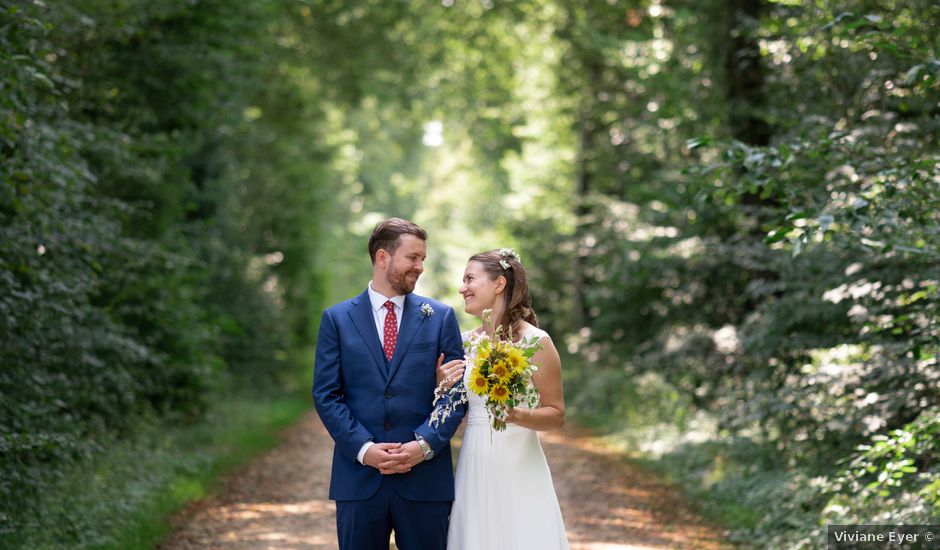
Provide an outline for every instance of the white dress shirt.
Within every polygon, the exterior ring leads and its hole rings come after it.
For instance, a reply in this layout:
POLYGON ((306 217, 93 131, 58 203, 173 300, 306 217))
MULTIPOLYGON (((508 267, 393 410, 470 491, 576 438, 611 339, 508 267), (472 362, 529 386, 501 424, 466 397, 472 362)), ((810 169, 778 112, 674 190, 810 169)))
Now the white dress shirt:
MULTIPOLYGON (((404 295, 399 295, 389 298, 375 291, 370 280, 368 287, 368 292, 376 328, 380 343, 380 347, 384 349, 384 331, 385 321, 388 314, 388 310, 384 304, 389 300, 393 302, 396 315, 396 319, 397 323, 396 330, 400 329, 401 322, 405 297, 404 295)), ((363 459, 366 451, 375 443, 371 440, 362 445, 357 455, 357 460, 364 465, 363 459)))

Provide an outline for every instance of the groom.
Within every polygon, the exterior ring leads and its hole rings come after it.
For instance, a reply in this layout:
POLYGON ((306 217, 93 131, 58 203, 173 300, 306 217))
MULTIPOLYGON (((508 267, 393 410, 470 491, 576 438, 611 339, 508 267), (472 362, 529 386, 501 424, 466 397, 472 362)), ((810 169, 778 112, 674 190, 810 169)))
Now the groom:
POLYGON ((454 489, 450 440, 466 410, 462 408, 435 429, 428 425, 436 382, 437 359, 442 353, 447 361, 463 357, 461 337, 453 309, 439 302, 412 294, 426 257, 426 231, 406 220, 393 218, 377 223, 368 243, 372 264, 372 280, 363 294, 329 308, 323 313, 318 336, 312 396, 320 418, 335 442, 329 498, 336 501, 338 539, 341 550, 388 550, 392 530, 400 550, 444 550, 454 489))

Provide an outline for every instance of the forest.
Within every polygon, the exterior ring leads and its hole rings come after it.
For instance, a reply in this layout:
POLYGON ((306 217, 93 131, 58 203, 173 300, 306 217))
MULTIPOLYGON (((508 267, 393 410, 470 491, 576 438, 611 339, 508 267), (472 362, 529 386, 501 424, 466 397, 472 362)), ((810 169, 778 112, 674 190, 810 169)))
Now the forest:
POLYGON ((562 347, 569 418, 621 443, 627 454, 676 484, 737 543, 770 548, 816 548, 828 524, 939 524, 940 496, 940 4, 929 0, 454 0, 430 1, 348 0, 45 0, 0 1, 0 530, 0 547, 122 547, 118 533, 156 501, 187 492, 134 462, 155 457, 171 472, 216 468, 202 455, 172 463, 210 425, 234 410, 291 401, 280 423, 307 407, 317 326, 323 308, 362 291, 369 277, 368 236, 376 221, 393 215, 412 219, 430 232, 428 261, 418 290, 461 309, 457 287, 467 257, 484 249, 514 247, 529 272, 538 319, 562 347))

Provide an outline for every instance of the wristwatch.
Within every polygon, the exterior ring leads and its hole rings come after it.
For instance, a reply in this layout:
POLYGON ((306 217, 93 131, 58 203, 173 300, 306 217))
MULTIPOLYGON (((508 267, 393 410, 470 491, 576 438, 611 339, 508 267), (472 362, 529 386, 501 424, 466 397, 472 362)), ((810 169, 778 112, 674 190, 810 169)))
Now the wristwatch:
POLYGON ((431 460, 434 456, 434 451, 422 436, 418 434, 415 434, 416 439, 424 455, 424 460, 426 461, 431 460))

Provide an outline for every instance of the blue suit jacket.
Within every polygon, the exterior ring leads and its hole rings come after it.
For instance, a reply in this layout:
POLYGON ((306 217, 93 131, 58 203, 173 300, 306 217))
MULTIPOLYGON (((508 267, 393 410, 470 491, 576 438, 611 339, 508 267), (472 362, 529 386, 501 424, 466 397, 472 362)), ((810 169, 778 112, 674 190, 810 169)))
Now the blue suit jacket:
POLYGON ((420 501, 447 501, 455 498, 450 441, 465 411, 463 406, 446 422, 435 428, 428 426, 436 383, 436 360, 440 353, 445 353, 445 362, 463 357, 462 339, 453 309, 435 300, 410 294, 405 299, 396 348, 391 362, 386 360, 378 335, 367 291, 358 296, 329 308, 323 313, 318 336, 312 393, 317 412, 335 442, 329 498, 336 500, 363 500, 375 495, 382 483, 391 483, 398 494, 406 499, 420 501), (435 457, 416 466, 408 473, 383 476, 379 471, 357 462, 357 455, 365 441, 406 443, 415 440, 415 433, 421 434, 435 451, 435 457), (435 312, 427 317, 419 309, 426 302, 435 312))

